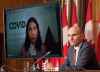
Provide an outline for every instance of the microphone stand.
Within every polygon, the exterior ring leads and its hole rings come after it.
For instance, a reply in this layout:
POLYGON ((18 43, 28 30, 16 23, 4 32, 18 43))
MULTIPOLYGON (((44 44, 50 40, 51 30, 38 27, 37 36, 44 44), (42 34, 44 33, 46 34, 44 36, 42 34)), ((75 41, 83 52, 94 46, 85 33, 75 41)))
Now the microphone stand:
POLYGON ((39 62, 51 53, 50 51, 48 52, 42 56, 37 59, 32 65, 32 69, 31 67, 32 71, 33 72, 33 71, 37 71, 41 70, 39 67, 38 61, 39 62))

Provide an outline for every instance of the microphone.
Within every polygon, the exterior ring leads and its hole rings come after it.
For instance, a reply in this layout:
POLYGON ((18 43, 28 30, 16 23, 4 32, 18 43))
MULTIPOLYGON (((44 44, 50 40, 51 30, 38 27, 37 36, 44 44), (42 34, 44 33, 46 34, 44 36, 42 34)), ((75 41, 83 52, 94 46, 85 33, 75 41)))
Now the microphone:
POLYGON ((40 61, 51 53, 51 51, 48 51, 48 52, 39 58, 33 63, 36 64, 40 61))
POLYGON ((51 53, 51 51, 49 51, 42 56, 38 58, 37 59, 33 64, 31 68, 32 68, 32 71, 36 71, 37 70, 41 68, 37 68, 38 66, 34 65, 39 63, 37 62, 41 62, 40 61, 51 53))

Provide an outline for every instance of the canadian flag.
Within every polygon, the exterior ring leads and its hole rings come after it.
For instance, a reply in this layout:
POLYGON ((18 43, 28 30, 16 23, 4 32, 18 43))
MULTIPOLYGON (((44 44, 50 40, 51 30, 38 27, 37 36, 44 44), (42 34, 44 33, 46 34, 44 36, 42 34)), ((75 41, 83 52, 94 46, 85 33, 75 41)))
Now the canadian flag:
POLYGON ((92 6, 93 4, 92 4, 93 1, 92 0, 87 0, 88 1, 87 14, 86 13, 85 36, 88 42, 91 42, 91 43, 95 47, 95 50, 96 50, 96 56, 98 61, 100 61, 100 43, 99 42, 100 42, 100 20, 96 21, 97 24, 95 24, 96 25, 95 31, 96 31, 96 35, 95 35, 96 38, 95 39, 96 39, 96 43, 93 38, 94 38, 94 33, 93 33, 93 20, 92 20, 93 18, 92 18, 92 6), (96 44, 96 45, 95 44, 96 44), (95 46, 94 45, 95 45, 95 46))
POLYGON ((68 36, 67 36, 69 24, 68 24, 69 10, 69 6, 71 6, 71 5, 68 5, 72 3, 72 9, 71 7, 72 10, 70 11, 72 11, 71 14, 71 23, 72 25, 77 24, 78 20, 77 19, 77 10, 76 6, 77 2, 76 0, 73 0, 71 3, 70 0, 65 0, 63 7, 61 11, 62 11, 61 14, 61 21, 63 34, 63 48, 62 52, 63 54, 63 58, 61 60, 62 65, 65 61, 67 57, 68 49, 69 45, 68 40, 68 36))
MULTIPOLYGON (((62 6, 61 7, 61 17, 60 15, 61 19, 61 22, 63 34, 62 37, 63 35, 63 47, 62 52, 63 56, 60 60, 60 64, 64 64, 66 57, 67 59, 68 46, 68 38, 67 34, 68 30, 68 12, 69 6, 68 8, 69 4, 69 0, 65 0, 62 4, 64 5, 62 6)), ((62 0, 62 1, 63 1, 64 0, 62 0)))
POLYGON ((100 62, 100 21, 97 25, 97 32, 96 45, 96 54, 98 62, 100 62))
POLYGON ((99 17, 97 21, 95 22, 97 23, 96 26, 97 32, 96 45, 96 54, 98 62, 100 62, 100 14, 99 17))
POLYGON ((52 63, 52 64, 55 68, 57 64, 58 65, 59 62, 59 65, 65 64, 64 63, 67 56, 68 44, 68 39, 67 35, 68 27, 68 20, 67 22, 68 18, 67 20, 68 16, 68 2, 71 0, 61 0, 60 13, 60 21, 62 29, 62 35, 63 41, 62 39, 63 43, 62 54, 64 56, 60 57, 53 57, 49 58, 49 62, 52 63))
POLYGON ((68 21, 67 16, 67 5, 68 4, 64 3, 64 6, 62 10, 62 18, 61 16, 62 21, 61 19, 62 24, 63 36, 63 52, 64 54, 62 55, 66 56, 67 46, 68 39, 67 34, 68 27, 68 23, 67 19, 68 21))
MULTIPOLYGON (((69 46, 68 41, 68 36, 67 36, 69 24, 68 23, 69 10, 69 6, 71 6, 70 4, 70 0, 60 0, 64 3, 61 4, 64 6, 61 6, 60 13, 60 17, 62 29, 63 35, 62 33, 63 39, 63 46, 62 51, 63 57, 57 58, 58 57, 49 58, 49 60, 53 65, 54 67, 57 63, 58 61, 59 65, 60 65, 64 64, 67 57, 68 49, 69 46)), ((73 0, 72 4, 72 8, 70 9, 72 9, 71 12, 72 10, 71 15, 71 25, 77 24, 78 20, 77 19, 77 10, 76 5, 77 7, 76 2, 76 0, 73 0)))
POLYGON ((92 14, 92 0, 87 0, 88 3, 86 11, 86 18, 85 31, 85 36, 88 42, 91 42, 93 45, 94 43, 93 37, 94 39, 93 32, 93 27, 92 14))
POLYGON ((93 46, 94 48, 95 46, 96 56, 98 61, 100 61, 100 43, 99 45, 100 39, 100 23, 99 25, 100 21, 99 19, 97 22, 98 23, 94 25, 97 25, 95 26, 96 28, 93 28, 93 22, 92 18, 93 20, 92 16, 93 18, 92 13, 92 4, 93 6, 92 2, 94 2, 92 0, 88 0, 88 5, 87 9, 86 18, 85 31, 85 36, 88 42, 90 42, 93 46), (95 30, 96 34, 95 32, 96 35, 94 36, 94 33, 93 34, 94 31, 92 30, 96 29, 95 30), (96 43, 94 40, 94 38, 95 36, 96 38, 95 37, 96 41, 96 43))

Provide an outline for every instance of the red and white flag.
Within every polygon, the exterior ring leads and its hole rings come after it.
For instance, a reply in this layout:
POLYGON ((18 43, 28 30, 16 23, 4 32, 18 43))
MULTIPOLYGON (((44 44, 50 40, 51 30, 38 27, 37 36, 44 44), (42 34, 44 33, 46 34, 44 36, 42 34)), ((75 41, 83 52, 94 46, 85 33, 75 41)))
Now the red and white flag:
POLYGON ((97 33, 97 39, 96 42, 97 40, 96 44, 97 42, 96 46, 97 44, 96 48, 97 46, 96 50, 96 54, 98 62, 100 62, 100 23, 99 26, 99 31, 97 33))
POLYGON ((93 31, 94 33, 93 29, 94 31, 93 24, 92 11, 92 7, 93 3, 92 5, 93 1, 94 0, 87 0, 88 2, 87 10, 85 11, 87 11, 86 15, 86 19, 85 30, 85 36, 88 42, 92 42, 90 43, 95 47, 97 60, 100 61, 100 42, 99 44, 100 40, 100 21, 99 19, 96 23, 98 24, 94 24, 97 26, 95 26, 96 28, 95 29, 96 33, 95 34, 97 35, 94 36, 94 35, 93 31), (95 36, 96 38, 95 37, 96 41, 96 43, 94 40, 94 38, 95 36), (96 44, 96 45, 95 46, 95 44, 96 44))
MULTIPOLYGON (((68 14, 69 4, 69 0, 65 0, 62 4, 64 5, 61 7, 61 22, 63 34, 63 47, 62 52, 63 56, 60 61, 61 64, 64 64, 65 59, 67 58, 68 46, 68 39, 67 35, 68 29, 68 14)), ((64 0, 62 0, 62 1, 63 1, 64 0)))
POLYGON ((93 37, 94 39, 93 32, 93 26, 92 13, 92 0, 87 0, 88 3, 86 11, 86 18, 85 31, 85 36, 88 42, 92 42, 90 43, 94 44, 94 40, 93 37))
MULTIPOLYGON (((67 57, 68 49, 69 45, 68 40, 68 36, 67 36, 69 24, 68 24, 69 10, 70 7, 68 6, 72 6, 68 4, 71 4, 70 0, 65 0, 62 10, 61 15, 61 21, 63 34, 63 48, 62 52, 63 54, 63 58, 61 60, 62 65, 63 64, 67 57)), ((72 18, 71 19, 71 23, 72 25, 77 24, 78 20, 77 19, 77 11, 76 4, 76 0, 75 1, 73 0, 72 7, 72 8, 71 12, 72 10, 71 14, 72 18)))
POLYGON ((97 31, 97 35, 96 38, 97 36, 96 41, 96 54, 98 62, 100 62, 100 15, 98 15, 99 17, 97 21, 95 22, 97 23, 96 26, 97 31))
MULTIPOLYGON (((67 36, 68 24, 68 19, 67 15, 68 11, 67 8, 68 10, 68 6, 67 2, 65 2, 61 13, 62 13, 61 20, 62 18, 61 23, 62 21, 61 25, 62 23, 63 36, 63 49, 64 57, 66 55, 67 47, 68 37, 67 36)), ((69 0, 67 0, 67 1, 68 1, 69 0)))
POLYGON ((62 0, 61 1, 60 14, 60 20, 62 28, 62 33, 63 31, 62 35, 63 33, 62 37, 63 35, 62 39, 63 37, 63 46, 62 51, 63 57, 53 57, 49 58, 48 62, 49 60, 50 64, 51 62, 53 66, 56 67, 56 64, 57 66, 59 62, 59 66, 60 65, 64 64, 65 59, 67 56, 68 44, 67 46, 68 42, 67 32, 68 30, 67 31, 68 27, 68 2, 71 0, 64 0, 66 1, 62 0))

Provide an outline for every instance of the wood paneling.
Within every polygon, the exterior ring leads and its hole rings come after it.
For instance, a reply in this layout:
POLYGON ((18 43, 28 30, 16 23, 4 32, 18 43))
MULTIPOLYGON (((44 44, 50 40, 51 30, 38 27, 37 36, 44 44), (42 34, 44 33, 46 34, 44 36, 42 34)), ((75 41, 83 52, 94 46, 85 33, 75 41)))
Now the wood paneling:
POLYGON ((3 21, 3 8, 0 8, 0 33, 4 32, 4 28, 3 21))
POLYGON ((100 0, 95 0, 94 8, 95 14, 96 18, 95 16, 97 22, 99 20, 100 22, 100 0))
MULTIPOLYGON (((7 59, 7 62, 6 62, 6 69, 7 69, 7 71, 9 71, 9 72, 23 72, 27 70, 30 70, 34 61, 32 58, 27 58, 27 59, 26 58, 25 59, 24 58, 22 59, 22 58, 20 59, 20 58, 19 59, 7 59), (25 70, 25 69, 27 69, 25 70)), ((27 71, 28 72, 28 71, 27 71)))

